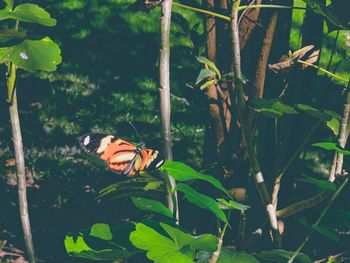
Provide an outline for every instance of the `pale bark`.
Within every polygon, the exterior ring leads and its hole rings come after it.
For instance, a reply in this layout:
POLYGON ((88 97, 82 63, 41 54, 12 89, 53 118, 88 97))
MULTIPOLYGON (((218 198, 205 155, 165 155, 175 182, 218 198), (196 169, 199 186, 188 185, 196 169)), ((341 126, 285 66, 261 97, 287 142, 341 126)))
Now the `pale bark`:
POLYGON ((12 130, 12 138, 14 146, 16 165, 17 178, 18 196, 20 215, 25 244, 27 253, 30 263, 35 263, 36 259, 34 247, 32 237, 31 228, 28 209, 27 194, 27 187, 25 171, 25 164, 21 131, 18 109, 16 92, 15 88, 16 70, 15 66, 11 63, 9 66, 9 75, 7 81, 8 92, 11 93, 8 97, 11 98, 9 109, 11 126, 12 130))
MULTIPOLYGON (((171 113, 170 90, 170 45, 169 41, 171 20, 171 12, 172 0, 164 0, 161 7, 160 30, 161 43, 160 48, 160 62, 159 66, 160 82, 160 109, 162 132, 162 141, 163 153, 168 160, 173 160, 172 146, 171 131, 171 113)), ((179 222, 179 215, 177 198, 177 194, 175 190, 176 186, 175 180, 169 175, 169 181, 172 189, 168 192, 167 197, 168 207, 171 211, 175 211, 176 217, 176 221, 179 222)))

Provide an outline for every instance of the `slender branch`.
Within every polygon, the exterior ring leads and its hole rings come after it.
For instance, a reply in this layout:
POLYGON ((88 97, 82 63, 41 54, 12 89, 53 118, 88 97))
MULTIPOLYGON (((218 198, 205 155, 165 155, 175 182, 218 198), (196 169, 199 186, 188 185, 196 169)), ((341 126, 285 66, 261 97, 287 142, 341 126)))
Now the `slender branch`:
POLYGON ((224 226, 223 230, 220 233, 219 241, 218 242, 217 246, 217 250, 212 254, 210 259, 209 259, 208 263, 216 263, 220 255, 223 243, 223 239, 227 228, 229 224, 228 223, 230 219, 231 214, 231 210, 228 211, 228 217, 227 215, 228 220, 226 221, 228 221, 224 226))
POLYGON ((247 9, 256 8, 263 8, 280 9, 291 9, 302 10, 306 10, 306 8, 304 7, 291 6, 275 5, 271 5, 261 4, 259 5, 244 5, 239 7, 238 9, 239 11, 247 9))
POLYGON ((235 75, 235 83, 237 99, 237 104, 240 122, 245 143, 250 163, 251 169, 254 175, 256 186, 267 212, 274 240, 279 247, 280 241, 280 236, 278 230, 276 212, 273 205, 272 206, 270 195, 265 184, 263 174, 262 174, 258 160, 255 154, 254 147, 251 138, 247 112, 247 108, 244 96, 241 68, 240 50, 238 28, 238 9, 240 4, 240 0, 235 0, 232 5, 231 16, 233 18, 231 22, 232 38, 232 69, 235 75))
POLYGON ((330 76, 334 77, 334 78, 347 83, 349 81, 345 79, 327 70, 323 68, 313 64, 306 61, 300 60, 300 59, 296 61, 298 62, 305 65, 312 67, 325 73, 329 75, 330 76))
MULTIPOLYGON (((190 10, 201 13, 213 16, 227 21, 231 21, 232 18, 228 16, 200 8, 195 7, 183 4, 177 2, 173 2, 173 5, 176 6, 190 10)), ((263 8, 284 9, 288 9, 305 10, 305 8, 303 7, 283 6, 277 5, 250 5, 246 6, 240 6, 237 11, 241 11, 246 9, 257 8, 263 8)))
POLYGON ((347 177, 344 181, 334 194, 328 203, 315 223, 316 224, 313 224, 311 229, 309 230, 308 234, 305 239, 303 243, 299 246, 288 261, 288 263, 292 263, 293 262, 295 258, 303 248, 309 240, 314 228, 318 226, 321 221, 328 211, 330 207, 334 201, 343 189, 345 186, 348 180, 348 178, 347 177))
MULTIPOLYGON (((171 12, 172 0, 164 0, 161 7, 160 30, 161 43, 160 48, 160 63, 159 67, 160 81, 160 86, 159 90, 160 94, 160 110, 162 130, 163 150, 166 159, 171 160, 173 159, 172 147, 171 130, 171 114, 170 91, 170 45, 169 41, 171 20, 171 12)), ((169 182, 171 186, 171 191, 168 191, 167 197, 168 207, 171 211, 175 211, 175 216, 177 224, 179 221, 179 214, 177 198, 176 185, 174 178, 169 175, 169 182), (175 201, 174 203, 173 198, 175 201)))
POLYGON ((333 44, 330 58, 327 65, 326 70, 328 70, 329 72, 330 68, 330 67, 332 63, 333 57, 335 53, 336 48, 339 36, 340 30, 337 30, 336 38, 335 39, 333 44))
POLYGON ((227 21, 231 21, 231 18, 228 16, 223 15, 215 12, 203 9, 190 6, 175 2, 173 2, 173 5, 176 6, 180 7, 197 12, 209 15, 220 18, 227 21))
MULTIPOLYGON (((350 92, 346 92, 346 99, 344 104, 342 120, 340 126, 338 141, 339 145, 344 148, 347 142, 347 130, 349 121, 350 109, 350 92)), ((342 171, 343 165, 343 154, 339 153, 337 153, 335 175, 340 175, 342 171)), ((334 178, 330 178, 328 179, 333 179, 334 182, 334 178)))

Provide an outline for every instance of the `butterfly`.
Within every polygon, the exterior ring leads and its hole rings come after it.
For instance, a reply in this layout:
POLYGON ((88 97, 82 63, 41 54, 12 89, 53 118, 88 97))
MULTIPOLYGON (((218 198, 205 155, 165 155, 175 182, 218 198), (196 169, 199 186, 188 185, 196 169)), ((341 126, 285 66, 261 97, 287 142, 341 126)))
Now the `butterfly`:
POLYGON ((135 146, 135 145, 116 136, 100 133, 89 133, 78 138, 81 149, 86 153, 94 155, 105 161, 108 168, 112 171, 129 177, 135 177, 140 171, 153 172, 160 168, 164 162, 164 159, 160 153, 156 150, 145 148, 145 143, 141 140, 139 144, 135 146))

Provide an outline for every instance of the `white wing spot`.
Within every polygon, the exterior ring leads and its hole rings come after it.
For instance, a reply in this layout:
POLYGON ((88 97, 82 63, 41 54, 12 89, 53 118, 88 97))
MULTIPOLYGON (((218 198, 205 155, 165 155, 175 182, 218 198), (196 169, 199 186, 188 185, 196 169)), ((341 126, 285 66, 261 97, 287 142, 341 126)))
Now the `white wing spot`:
POLYGON ((20 58, 22 58, 24 60, 28 60, 29 59, 28 55, 24 52, 22 52, 19 54, 20 58))
POLYGON ((162 165, 164 161, 162 160, 156 164, 156 168, 158 168, 162 165))
POLYGON ((86 136, 88 137, 85 137, 83 144, 86 146, 87 145, 90 143, 90 136, 86 136))

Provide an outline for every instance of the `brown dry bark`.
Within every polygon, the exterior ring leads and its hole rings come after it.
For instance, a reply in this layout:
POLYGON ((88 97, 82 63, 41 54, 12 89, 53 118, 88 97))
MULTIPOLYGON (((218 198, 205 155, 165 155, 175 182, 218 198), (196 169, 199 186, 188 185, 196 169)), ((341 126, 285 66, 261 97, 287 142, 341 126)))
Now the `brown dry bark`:
MULTIPOLYGON (((241 50, 244 49, 244 48, 257 24, 260 12, 260 8, 254 8, 250 9, 247 9, 243 14, 239 24, 239 30, 240 46, 241 50)), ((261 0, 252 1, 257 5, 261 4, 262 2, 261 0)), ((249 1, 249 2, 253 2, 251 1, 249 1)))

